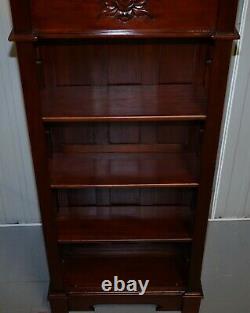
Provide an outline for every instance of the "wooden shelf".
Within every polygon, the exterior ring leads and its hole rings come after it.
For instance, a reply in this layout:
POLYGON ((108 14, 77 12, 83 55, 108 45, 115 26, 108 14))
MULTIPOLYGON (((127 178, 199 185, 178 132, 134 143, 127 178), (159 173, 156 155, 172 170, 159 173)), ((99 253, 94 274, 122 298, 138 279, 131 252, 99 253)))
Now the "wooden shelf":
POLYGON ((58 242, 63 243, 77 243, 100 242, 125 241, 151 241, 184 242, 188 242, 192 240, 191 229, 192 218, 190 208, 186 207, 154 206, 120 206, 98 207, 80 207, 60 208, 57 220, 58 234, 58 242))
MULTIPOLYGON (((139 279, 143 281, 150 280, 146 293, 162 294, 172 292, 184 292, 186 288, 187 262, 183 253, 177 252, 175 248, 164 245, 160 246, 156 244, 154 246, 150 245, 149 246, 137 244, 133 248, 128 245, 124 246, 101 246, 93 248, 82 248, 81 254, 73 254, 64 257, 63 270, 64 268, 64 280, 65 288, 72 293, 95 293, 104 294, 101 288, 102 281, 107 279, 113 281, 115 275, 126 281, 130 279, 138 280, 139 279)), ((126 295, 125 291, 122 295, 126 295)))
POLYGON ((175 153, 82 153, 61 153, 59 154, 54 154, 50 162, 51 188, 69 188, 102 187, 198 187, 197 170, 197 159, 195 154, 175 153))
POLYGON ((42 91, 43 117, 43 122, 73 122, 96 121, 118 121, 139 120, 143 121, 176 120, 202 120, 206 119, 206 99, 203 91, 197 90, 191 85, 177 85, 141 86, 137 85, 125 86, 91 86, 59 87, 52 89, 46 89, 42 91))

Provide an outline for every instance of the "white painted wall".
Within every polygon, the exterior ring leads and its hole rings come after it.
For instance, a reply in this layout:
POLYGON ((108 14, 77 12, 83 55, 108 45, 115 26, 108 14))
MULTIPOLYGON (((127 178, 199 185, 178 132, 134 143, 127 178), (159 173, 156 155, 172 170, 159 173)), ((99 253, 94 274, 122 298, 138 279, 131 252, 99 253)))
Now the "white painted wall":
POLYGON ((39 213, 31 159, 22 98, 16 57, 13 45, 7 40, 11 27, 10 14, 8 0, 0 0, 0 223, 30 223, 39 221, 39 213))
MULTIPOLYGON (((34 178, 31 160, 21 91, 16 57, 12 44, 7 41, 11 27, 10 14, 8 0, 0 0, 0 224, 31 223, 36 223, 40 221, 34 178)), ((250 7, 247 6, 248 0, 246 0, 244 10, 246 24, 242 29, 242 37, 239 56, 234 59, 231 71, 233 79, 233 84, 229 84, 228 94, 229 96, 226 105, 224 124, 221 143, 222 148, 218 165, 218 174, 215 186, 214 199, 212 207, 212 218, 239 218, 250 217, 250 129, 248 125, 250 121, 250 64, 249 60, 250 52, 250 7)))
POLYGON ((212 218, 249 218, 250 216, 250 120, 250 27, 250 9, 249 0, 245 0, 242 15, 242 22, 240 27, 241 39, 238 44, 238 54, 233 61, 231 72, 232 74, 232 80, 229 84, 228 89, 228 96, 225 108, 224 119, 224 125, 221 136, 221 149, 220 158, 218 166, 218 172, 212 209, 212 218))

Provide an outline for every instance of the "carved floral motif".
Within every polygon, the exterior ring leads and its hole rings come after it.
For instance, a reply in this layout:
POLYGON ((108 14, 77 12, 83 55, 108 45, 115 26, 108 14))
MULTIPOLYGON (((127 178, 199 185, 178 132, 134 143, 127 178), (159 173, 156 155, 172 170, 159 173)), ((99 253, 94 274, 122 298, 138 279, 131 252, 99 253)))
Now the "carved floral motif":
POLYGON ((105 4, 105 9, 104 7, 103 13, 104 15, 113 17, 125 22, 135 17, 144 16, 149 16, 149 13, 145 6, 146 6, 146 4, 147 0, 106 0, 104 4, 105 4))

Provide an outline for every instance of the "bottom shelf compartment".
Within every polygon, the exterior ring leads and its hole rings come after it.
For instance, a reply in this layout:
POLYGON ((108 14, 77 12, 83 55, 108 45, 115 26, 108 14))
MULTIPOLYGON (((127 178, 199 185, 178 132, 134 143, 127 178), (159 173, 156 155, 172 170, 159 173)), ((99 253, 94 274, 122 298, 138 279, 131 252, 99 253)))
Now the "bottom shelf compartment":
POLYGON ((161 295, 172 293, 181 294, 186 290, 189 260, 189 244, 162 244, 156 243, 152 244, 146 243, 133 243, 119 244, 112 243, 108 244, 92 244, 85 246, 66 246, 62 248, 63 258, 64 284, 68 293, 77 293, 102 295, 106 294, 113 295, 139 295, 139 284, 137 284, 138 290, 130 293, 127 289, 127 282, 130 280, 141 280, 144 284, 146 280, 149 280, 148 286, 145 292, 145 296, 150 294, 161 295), (125 289, 122 291, 114 291, 114 277, 116 276, 125 282, 125 289), (107 292, 102 289, 102 281, 109 280, 112 284, 111 290, 107 292))

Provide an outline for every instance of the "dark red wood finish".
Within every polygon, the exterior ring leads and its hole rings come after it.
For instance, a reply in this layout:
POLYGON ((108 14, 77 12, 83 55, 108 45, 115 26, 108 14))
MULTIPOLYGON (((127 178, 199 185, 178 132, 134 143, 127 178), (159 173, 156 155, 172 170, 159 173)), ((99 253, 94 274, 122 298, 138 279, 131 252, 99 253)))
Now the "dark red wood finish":
POLYGON ((19 62, 26 109, 30 140, 37 185, 43 223, 44 236, 47 248, 48 261, 52 287, 58 290, 62 289, 62 282, 61 263, 59 257, 56 239, 56 234, 54 226, 56 215, 53 209, 53 203, 51 191, 49 187, 48 170, 44 131, 42 123, 40 111, 39 88, 36 75, 35 58, 35 52, 31 43, 17 43, 17 51, 19 58, 19 62))
POLYGON ((30 0, 14 1, 10 0, 13 19, 13 28, 14 32, 18 33, 22 33, 25 35, 31 33, 32 26, 31 19, 30 4, 30 0))
POLYGON ((206 120, 206 100, 205 95, 200 95, 193 90, 192 86, 188 85, 179 86, 177 85, 162 86, 101 86, 95 87, 83 86, 59 88, 55 90, 44 90, 42 94, 43 110, 43 120, 46 122, 62 122, 111 121, 149 121, 194 120, 206 120), (118 102, 121 106, 117 107, 118 102), (60 107, 60 112, 57 108, 60 107))
POLYGON ((227 81, 227 77, 231 55, 232 42, 216 41, 215 44, 213 54, 213 63, 211 71, 211 77, 209 94, 208 115, 202 149, 201 160, 201 172, 200 187, 197 202, 197 209, 195 217, 194 236, 193 250, 191 263, 190 276, 190 290, 197 290, 200 285, 200 276, 204 246, 205 242, 206 228, 209 211, 212 189, 215 165, 216 165, 217 149, 219 141, 220 127, 223 111, 223 106, 227 81))
POLYGON ((203 296, 199 293, 186 293, 184 297, 183 296, 183 301, 182 312, 185 313, 190 313, 199 312, 200 304, 202 297, 203 296))
POLYGON ((80 207, 60 208, 60 214, 58 214, 58 242, 63 243, 77 243, 100 242, 132 241, 136 242, 143 241, 155 242, 159 241, 174 242, 185 242, 192 241, 192 214, 190 208, 186 207, 150 206, 99 206, 97 207, 80 207))
POLYGON ((235 24, 236 14, 237 10, 238 2, 237 0, 220 0, 219 3, 219 8, 217 22, 217 30, 222 33, 226 33, 231 29, 232 32, 234 30, 235 24))
POLYGON ((50 164, 50 173, 51 180, 50 184, 51 188, 56 188, 60 189, 69 188, 100 187, 194 187, 199 185, 197 179, 195 168, 197 164, 196 159, 193 155, 177 154, 173 153, 169 154, 149 153, 96 153, 76 154, 71 153, 69 154, 55 154, 50 164))
POLYGON ((192 32, 196 31, 205 32, 210 30, 215 32, 218 0, 206 0, 202 1, 196 0, 172 0, 150 1, 143 1, 142 4, 143 9, 139 14, 136 5, 139 1, 135 0, 129 1, 79 0, 75 1, 59 0, 50 1, 48 0, 35 0, 31 2, 31 8, 34 30, 38 33, 94 33, 99 34, 120 33, 130 34, 143 32, 160 36, 167 32, 188 31, 192 32), (109 10, 109 4, 114 4, 115 8, 109 10), (123 14, 119 17, 119 9, 123 14), (116 9, 118 14, 112 14, 116 9), (132 10, 130 4, 132 3, 132 10))
MULTIPOLYGON (((64 274, 64 285, 66 290, 70 293, 103 294, 103 290, 101 288, 101 284, 104 279, 114 280, 115 275, 127 281, 133 276, 136 279, 146 280, 148 276, 150 282, 146 293, 154 293, 163 295, 167 295, 172 292, 176 294, 184 294, 187 282, 188 250, 186 244, 185 246, 170 244, 164 244, 154 243, 154 245, 145 243, 130 244, 115 243, 117 244, 101 244, 103 245, 90 244, 83 246, 64 246, 62 249, 62 255, 64 262, 63 268, 64 274), (109 266, 115 259, 116 261, 116 266, 109 266)), ((113 291, 108 294, 112 297, 120 294, 113 291)), ((124 295, 130 295, 126 291, 124 295)), ((139 293, 133 292, 134 296, 139 293)))
POLYGON ((52 312, 67 313, 68 313, 69 309, 68 304, 68 298, 65 293, 58 293, 54 294, 51 292, 50 291, 49 296, 50 304, 52 312))
POLYGON ((202 292, 200 282, 201 268, 212 187, 231 49, 233 39, 238 38, 234 29, 237 1, 213 0, 105 1, 11 0, 14 29, 11 38, 17 42, 17 47, 35 172, 40 204, 51 282, 49 296, 52 313, 65 313, 71 310, 92 310, 95 304, 120 303, 156 304, 158 310, 180 310, 184 313, 198 313, 202 292), (101 290, 101 280, 112 279, 115 274, 124 279, 150 279, 150 285, 145 295, 122 293, 106 293, 101 290))

